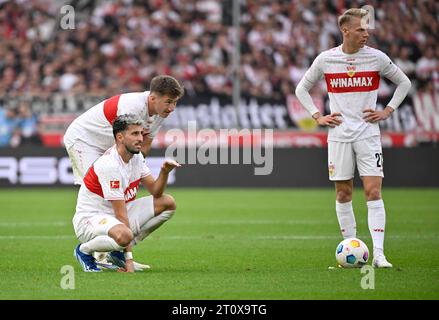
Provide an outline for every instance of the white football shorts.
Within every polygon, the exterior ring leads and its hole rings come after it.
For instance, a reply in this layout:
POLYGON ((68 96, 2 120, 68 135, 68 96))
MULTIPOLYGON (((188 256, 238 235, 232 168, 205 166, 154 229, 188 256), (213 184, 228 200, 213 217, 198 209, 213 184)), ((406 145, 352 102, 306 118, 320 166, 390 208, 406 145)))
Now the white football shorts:
MULTIPOLYGON (((116 225, 123 223, 113 215, 105 213, 92 213, 90 214, 76 214, 73 218, 73 224, 76 236, 81 243, 84 243, 89 241, 100 235, 108 235, 109 230, 116 225)), ((128 219, 130 224, 130 228, 135 236, 139 234, 141 225, 142 226, 154 216, 154 210, 153 195, 137 199, 128 203, 127 206, 128 219)))
POLYGON ((329 180, 334 181, 350 180, 354 178, 355 167, 357 166, 360 177, 367 176, 377 176, 384 177, 383 170, 383 158, 381 140, 380 136, 374 136, 365 139, 353 142, 346 142, 328 141, 328 164, 329 180))
POLYGON ((92 164, 103 154, 102 150, 90 146, 86 143, 78 139, 74 144, 70 146, 66 146, 66 149, 71 162, 73 172, 74 180, 74 185, 81 185, 84 177, 87 171, 92 164))

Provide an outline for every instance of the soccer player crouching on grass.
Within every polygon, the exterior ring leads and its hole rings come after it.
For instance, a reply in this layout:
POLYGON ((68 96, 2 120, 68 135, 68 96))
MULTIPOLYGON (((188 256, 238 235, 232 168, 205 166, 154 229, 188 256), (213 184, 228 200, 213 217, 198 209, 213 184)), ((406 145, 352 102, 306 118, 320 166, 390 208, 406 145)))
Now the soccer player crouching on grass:
POLYGON ((330 180, 335 182, 336 196, 336 211, 343 238, 356 237, 356 224, 352 204, 354 169, 357 164, 363 184, 368 210, 368 222, 373 244, 373 266, 380 268, 393 267, 384 254, 384 236, 386 215, 381 193, 383 174, 383 162, 380 136, 379 121, 386 120, 405 98, 411 85, 410 80, 383 52, 365 45, 368 38, 367 24, 368 12, 362 9, 348 9, 339 19, 339 27, 343 36, 343 43, 339 46, 323 52, 317 57, 296 88, 296 96, 320 126, 329 126, 328 139, 328 167, 330 180), (324 75, 329 97, 331 115, 322 116, 312 101, 309 91, 324 75), (376 110, 376 104, 380 78, 382 75, 397 85, 394 95, 384 110, 376 110))
MULTIPOLYGON (((73 121, 67 129, 63 140, 69 157, 71 161, 75 185, 81 185, 85 174, 90 166, 95 161, 109 148, 115 143, 112 132, 112 124, 116 117, 123 114, 132 114, 144 120, 143 137, 141 152, 146 157, 150 150, 152 142, 163 122, 175 109, 177 102, 184 94, 184 87, 174 78, 167 75, 158 75, 151 80, 150 91, 125 93, 114 96, 99 103, 85 112, 73 121)), ((94 256, 102 263, 106 260, 107 255, 103 252, 95 252, 94 256)), ((148 266, 134 261, 135 270, 144 269, 148 266)))
POLYGON ((140 118, 130 114, 118 116, 113 123, 113 135, 117 143, 105 152, 87 171, 78 195, 76 210, 73 220, 75 233, 80 243, 73 252, 85 272, 101 272, 92 253, 97 251, 109 253, 107 259, 127 272, 134 272, 132 248, 173 216, 176 208, 175 201, 172 196, 163 193, 166 186, 169 172, 180 165, 173 160, 166 160, 163 164, 159 175, 156 180, 152 177, 141 153, 143 122, 140 118), (139 182, 149 191, 152 195, 136 199, 139 182))

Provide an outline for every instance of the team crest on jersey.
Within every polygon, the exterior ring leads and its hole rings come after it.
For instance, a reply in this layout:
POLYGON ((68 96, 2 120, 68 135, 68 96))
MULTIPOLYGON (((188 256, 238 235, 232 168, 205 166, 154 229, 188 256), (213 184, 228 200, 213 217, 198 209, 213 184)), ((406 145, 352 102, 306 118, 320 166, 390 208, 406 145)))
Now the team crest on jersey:
POLYGON ((116 180, 112 180, 114 181, 110 181, 110 189, 119 189, 120 187, 120 181, 116 180))
POLYGON ((328 171, 330 176, 332 177, 334 175, 335 169, 335 167, 331 162, 328 166, 328 171))
POLYGON ((99 223, 101 225, 103 225, 107 223, 107 218, 102 219, 99 223))
POLYGON ((356 67, 351 65, 352 66, 347 66, 347 73, 349 77, 353 77, 355 75, 356 71, 356 67))

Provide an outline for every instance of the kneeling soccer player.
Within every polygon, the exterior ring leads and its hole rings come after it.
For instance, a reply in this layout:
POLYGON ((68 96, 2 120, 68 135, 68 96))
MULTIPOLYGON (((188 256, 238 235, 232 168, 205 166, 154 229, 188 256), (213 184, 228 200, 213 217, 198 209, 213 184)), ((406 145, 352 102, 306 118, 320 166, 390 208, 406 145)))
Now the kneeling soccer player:
POLYGON ((157 180, 152 177, 140 151, 143 139, 142 132, 143 121, 135 116, 130 114, 117 117, 113 124, 113 134, 117 143, 105 152, 89 169, 80 188, 77 201, 76 212, 73 219, 75 234, 81 243, 74 249, 74 254, 85 272, 97 272, 101 271, 93 256, 93 252, 109 252, 106 259, 127 272, 132 272, 143 269, 136 266, 133 260, 132 248, 173 216, 176 206, 174 198, 164 193, 168 178, 168 174, 176 167, 181 166, 173 160, 166 160, 163 164, 157 180), (139 182, 149 191, 152 195, 136 199, 139 182))

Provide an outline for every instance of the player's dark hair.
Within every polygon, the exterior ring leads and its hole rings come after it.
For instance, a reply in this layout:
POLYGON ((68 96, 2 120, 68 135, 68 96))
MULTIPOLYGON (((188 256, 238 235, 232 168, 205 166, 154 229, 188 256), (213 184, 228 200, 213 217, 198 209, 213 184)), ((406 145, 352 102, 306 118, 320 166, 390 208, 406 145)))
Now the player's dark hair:
POLYGON ((131 125, 144 125, 144 121, 138 117, 132 114, 125 114, 117 117, 113 123, 113 135, 116 140, 116 137, 117 133, 125 131, 131 125))
POLYGON ((182 97, 184 93, 184 88, 174 77, 166 75, 160 75, 153 78, 150 85, 150 92, 154 92, 162 96, 166 95, 173 99, 178 99, 182 97))

